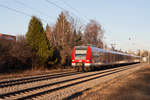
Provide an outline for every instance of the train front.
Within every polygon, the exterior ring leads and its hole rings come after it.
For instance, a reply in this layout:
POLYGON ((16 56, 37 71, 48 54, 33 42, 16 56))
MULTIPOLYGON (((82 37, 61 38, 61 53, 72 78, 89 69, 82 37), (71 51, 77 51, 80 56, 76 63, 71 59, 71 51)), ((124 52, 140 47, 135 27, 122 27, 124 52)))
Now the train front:
POLYGON ((88 66, 86 67, 91 66, 91 50, 90 46, 76 46, 73 48, 72 55, 72 66, 88 66))

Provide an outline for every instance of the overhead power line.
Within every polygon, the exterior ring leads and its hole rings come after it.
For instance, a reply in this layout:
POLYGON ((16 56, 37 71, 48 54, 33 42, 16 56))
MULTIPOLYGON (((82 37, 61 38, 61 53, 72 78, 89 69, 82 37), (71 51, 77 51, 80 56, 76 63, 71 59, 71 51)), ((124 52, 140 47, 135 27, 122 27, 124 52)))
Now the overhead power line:
POLYGON ((78 13, 80 12, 65 1, 63 0, 60 1, 62 2, 67 6, 72 9, 76 12, 78 13))
MULTIPOLYGON (((0 7, 3 8, 4 8, 17 13, 30 17, 34 16, 27 13, 21 11, 13 8, 11 8, 7 6, 0 4, 0 7)), ((45 20, 40 18, 42 20, 46 22, 45 20)))
MULTIPOLYGON (((45 0, 45 1, 54 6, 62 10, 67 11, 68 11, 68 10, 56 4, 56 3, 49 0, 45 0)), ((78 17, 75 13, 71 12, 71 13, 77 17, 78 17)), ((83 20, 84 20, 84 19, 83 18, 83 20)))
MULTIPOLYGON (((77 15, 74 14, 75 13, 73 13, 75 16, 79 15, 77 16, 81 16, 81 13, 75 8, 65 1, 63 0, 60 1, 62 2, 67 6, 76 12, 77 15)), ((88 22, 88 18, 86 16, 82 16, 81 19, 85 21, 87 20, 88 22)))
MULTIPOLYGON (((67 6, 73 10, 80 15, 81 14, 80 11, 75 8, 68 3, 64 0, 61 0, 61 2, 62 2, 67 6)), ((88 20, 89 19, 85 16, 83 16, 84 18, 88 20)))
POLYGON ((35 9, 35 8, 28 5, 24 3, 19 0, 14 0, 15 2, 25 7, 27 7, 27 8, 32 10, 33 11, 38 12, 38 13, 43 15, 44 16, 45 15, 47 17, 53 18, 52 17, 39 10, 35 9))
POLYGON ((31 15, 26 13, 15 9, 13 8, 8 7, 4 5, 1 5, 0 3, 0 7, 5 8, 14 12, 15 12, 25 15, 29 17, 33 16, 31 15))
POLYGON ((56 7, 65 11, 66 11, 66 9, 60 6, 53 2, 49 0, 44 0, 50 4, 54 5, 56 7))

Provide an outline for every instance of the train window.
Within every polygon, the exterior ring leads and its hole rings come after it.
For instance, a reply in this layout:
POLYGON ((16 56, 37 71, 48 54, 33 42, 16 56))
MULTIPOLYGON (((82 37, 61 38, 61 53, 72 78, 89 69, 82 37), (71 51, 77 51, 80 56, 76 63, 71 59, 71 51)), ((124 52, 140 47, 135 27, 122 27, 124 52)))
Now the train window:
POLYGON ((99 56, 103 56, 103 53, 101 52, 99 52, 99 56))
POLYGON ((92 55, 96 57, 100 56, 99 55, 99 52, 92 52, 92 55))
POLYGON ((75 54, 86 54, 87 50, 75 50, 75 54))
POLYGON ((75 59, 77 59, 81 60, 86 59, 86 54, 75 54, 75 59))
POLYGON ((104 53, 104 63, 108 63, 108 53, 104 53))
POLYGON ((82 50, 84 49, 80 50, 78 49, 76 50, 75 51, 75 59, 80 59, 78 60, 86 59, 86 56, 87 50, 82 50))

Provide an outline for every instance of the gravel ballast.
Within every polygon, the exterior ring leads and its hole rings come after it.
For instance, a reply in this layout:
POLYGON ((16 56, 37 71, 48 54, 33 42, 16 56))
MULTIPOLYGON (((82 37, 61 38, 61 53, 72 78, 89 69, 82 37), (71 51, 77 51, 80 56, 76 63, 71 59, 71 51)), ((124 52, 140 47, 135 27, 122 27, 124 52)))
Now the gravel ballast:
POLYGON ((34 99, 49 100, 57 100, 64 99, 75 98, 76 96, 76 94, 81 93, 84 91, 86 91, 99 84, 101 84, 105 82, 126 74, 126 75, 135 71, 139 69, 145 65, 130 65, 128 66, 121 67, 110 69, 104 70, 92 72, 90 72, 74 75, 58 78, 54 79, 50 79, 41 81, 33 82, 30 83, 17 85, 8 87, 0 88, 0 93, 3 94, 17 91, 30 88, 37 87, 44 85, 47 85, 47 86, 40 88, 34 89, 30 91, 20 93, 14 96, 7 97, 8 100, 9 98, 14 99, 23 98, 27 96, 27 99, 30 98, 34 97, 34 99), (60 82, 60 84, 56 84, 54 83, 60 82), (48 85, 49 84, 53 84, 54 85, 48 85), (71 81, 66 81, 66 80, 70 80, 71 81), (62 80, 62 84, 61 82, 62 80), (85 77, 86 76, 88 77, 85 77))

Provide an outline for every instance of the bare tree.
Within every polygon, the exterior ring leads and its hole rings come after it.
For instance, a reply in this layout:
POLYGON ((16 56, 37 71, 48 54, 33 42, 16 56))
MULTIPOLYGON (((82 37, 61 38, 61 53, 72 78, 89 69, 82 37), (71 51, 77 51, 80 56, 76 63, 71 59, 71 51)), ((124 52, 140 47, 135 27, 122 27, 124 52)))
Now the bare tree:
POLYGON ((102 48, 103 46, 103 41, 102 43, 103 35, 104 31, 103 31, 102 27, 97 21, 93 20, 92 20, 86 25, 84 35, 84 40, 89 44, 93 44, 97 46, 102 48))
POLYGON ((55 26, 53 32, 55 40, 55 43, 57 47, 59 47, 64 48, 67 43, 69 43, 69 39, 71 38, 70 35, 71 31, 70 24, 66 18, 65 14, 63 11, 59 16, 58 18, 55 26))
POLYGON ((25 36, 23 35, 18 35, 17 38, 17 42, 25 42, 25 36))
POLYGON ((1 54, 0 59, 0 72, 13 72, 26 69, 32 68, 36 68, 38 66, 39 62, 39 58, 33 50, 31 46, 27 45, 22 35, 21 35, 17 37, 17 41, 4 40, 0 39, 0 56, 1 54))
POLYGON ((146 50, 145 49, 142 53, 143 58, 144 57, 147 57, 148 55, 148 51, 146 50))
POLYGON ((67 58, 70 54, 67 52, 71 50, 72 42, 73 38, 72 40, 72 31, 71 24, 68 20, 67 17, 68 15, 66 13, 62 12, 59 16, 55 25, 55 26, 52 27, 52 26, 47 25, 46 30, 46 34, 50 43, 52 47, 59 51, 59 53, 61 57, 61 64, 65 63, 66 60, 66 56, 67 58))
POLYGON ((46 35, 49 41, 51 46, 54 47, 56 46, 56 42, 57 42, 55 38, 56 38, 56 36, 53 31, 53 27, 48 25, 47 23, 46 30, 46 35))
POLYGON ((67 17, 69 20, 71 27, 72 37, 71 41, 72 39, 71 43, 72 41, 72 47, 76 45, 79 45, 84 44, 84 41, 82 40, 83 34, 82 35, 83 30, 83 26, 80 21, 80 20, 76 18, 72 18, 74 17, 68 15, 67 17))

